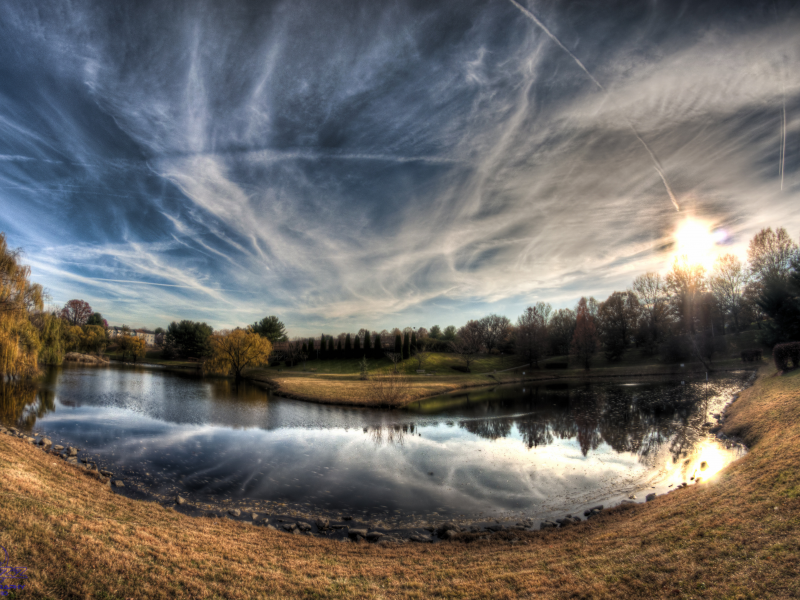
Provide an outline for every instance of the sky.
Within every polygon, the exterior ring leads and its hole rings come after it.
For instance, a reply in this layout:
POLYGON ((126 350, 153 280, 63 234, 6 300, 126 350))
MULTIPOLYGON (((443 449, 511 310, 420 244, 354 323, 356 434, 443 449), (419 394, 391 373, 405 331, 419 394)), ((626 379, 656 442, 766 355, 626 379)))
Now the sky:
POLYGON ((584 294, 602 299, 646 271, 667 271, 674 256, 676 230, 691 218, 715 233, 715 250, 744 256, 748 240, 763 227, 785 227, 796 241, 800 232, 800 7, 797 0, 768 2, 495 0, 339 2, 334 0, 137 2, 6 0, 0 4, 0 228, 50 294, 52 306, 81 297, 113 324, 155 328, 180 319, 204 320, 217 329, 244 325, 277 314, 292 335, 455 325, 496 312, 514 319, 538 300, 569 308, 584 294))

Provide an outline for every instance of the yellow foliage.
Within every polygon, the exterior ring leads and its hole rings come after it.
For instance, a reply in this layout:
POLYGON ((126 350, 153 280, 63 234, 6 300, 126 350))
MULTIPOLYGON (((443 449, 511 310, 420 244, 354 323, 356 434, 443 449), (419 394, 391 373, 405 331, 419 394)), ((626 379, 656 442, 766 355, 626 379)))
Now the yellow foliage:
POLYGON ((209 372, 225 375, 234 375, 238 380, 241 376, 242 372, 245 368, 260 366, 268 363, 268 358, 272 350, 272 345, 269 340, 254 332, 249 327, 245 329, 225 330, 211 335, 212 356, 204 365, 204 369, 209 372))
POLYGON ((19 264, 19 252, 8 248, 4 234, 0 234, 0 377, 22 378, 34 375, 37 371, 37 357, 41 346, 37 330, 30 321, 29 312, 36 310, 41 310, 43 305, 43 292, 41 286, 29 282, 30 268, 19 264))
POLYGON ((135 362, 140 358, 145 357, 146 347, 145 340, 133 334, 122 335, 117 338, 117 344, 120 351, 121 351, 123 360, 128 360, 135 362))

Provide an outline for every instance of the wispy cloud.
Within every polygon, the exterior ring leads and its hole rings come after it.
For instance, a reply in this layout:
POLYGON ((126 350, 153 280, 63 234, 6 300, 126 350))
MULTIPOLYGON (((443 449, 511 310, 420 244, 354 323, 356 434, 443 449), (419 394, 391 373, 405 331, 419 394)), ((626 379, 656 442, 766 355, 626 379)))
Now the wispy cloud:
POLYGON ((218 326, 236 325, 278 312, 297 334, 350 327, 458 322, 501 308, 513 317, 535 298, 571 305, 582 292, 602 296, 627 285, 639 271, 664 268, 673 229, 683 218, 668 201, 727 228, 737 253, 759 227, 781 225, 800 231, 796 143, 800 127, 800 81, 786 76, 800 67, 800 49, 791 43, 800 17, 781 5, 781 21, 760 5, 715 11, 698 5, 682 11, 643 3, 633 12, 584 6, 585 14, 510 0, 506 3, 447 3, 425 6, 277 2, 270 6, 210 2, 189 8, 170 3, 127 12, 124 19, 107 18, 116 8, 87 1, 71 5, 6 3, 0 9, 0 59, 19 66, 0 86, 0 225, 25 249, 37 275, 61 302, 90 290, 98 309, 120 322, 132 314, 153 327, 175 317, 203 318, 218 326), (32 84, 26 60, 49 66, 32 84))

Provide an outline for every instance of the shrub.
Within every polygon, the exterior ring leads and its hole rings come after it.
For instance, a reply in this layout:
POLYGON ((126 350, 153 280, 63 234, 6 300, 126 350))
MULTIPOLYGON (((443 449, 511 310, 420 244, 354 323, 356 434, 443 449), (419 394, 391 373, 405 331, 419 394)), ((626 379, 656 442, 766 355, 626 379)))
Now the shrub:
POLYGON ((568 364, 567 362, 551 362, 549 363, 545 363, 545 369, 567 369, 569 365, 568 364))
POLYGON ((454 365, 456 366, 451 366, 451 368, 457 371, 465 373, 471 373, 471 369, 468 367, 460 365, 454 365))
POLYGON ((800 342, 788 342, 790 343, 777 344, 773 349, 773 357, 776 368, 782 371, 788 370, 790 361, 795 368, 800 366, 800 342))
POLYGON ((762 357, 762 352, 758 349, 751 349, 749 350, 741 350, 741 356, 742 362, 748 362, 761 361, 762 357))

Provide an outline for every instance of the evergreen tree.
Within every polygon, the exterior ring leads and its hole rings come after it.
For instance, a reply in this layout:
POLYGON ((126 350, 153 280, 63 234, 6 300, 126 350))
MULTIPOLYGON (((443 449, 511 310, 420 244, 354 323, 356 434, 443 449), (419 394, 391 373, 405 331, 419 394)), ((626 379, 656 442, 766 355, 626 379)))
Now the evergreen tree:
POLYGON ((360 337, 356 335, 353 345, 354 351, 357 351, 356 354, 360 354, 361 345, 360 344, 360 337))
POLYGON ((340 338, 338 338, 336 350, 338 355, 341 356, 342 348, 342 339, 340 338))
POLYGON ((395 337, 395 345, 394 352, 398 354, 402 352, 402 343, 401 336, 398 332, 395 337))
POLYGON ((410 356, 410 337, 407 331, 404 335, 403 339, 402 352, 403 360, 407 360, 410 356))
POLYGON ((349 354, 352 349, 351 337, 349 333, 346 335, 344 347, 345 352, 349 354))
POLYGON ((411 343, 411 350, 415 352, 417 351, 417 339, 416 332, 412 332, 410 345, 411 343))
POLYGON ((302 346, 302 353, 307 356, 308 354, 308 348, 307 343, 304 342, 302 346))
POLYGON ((371 349, 370 333, 369 335, 368 331, 364 336, 364 348, 367 352, 368 354, 371 349))
POLYGON ((315 347, 314 348, 315 344, 314 338, 309 338, 307 352, 309 359, 313 359, 316 358, 315 347))
POLYGON ((328 351, 329 353, 333 353, 334 349, 334 344, 333 339, 334 338, 330 337, 328 339, 328 351))
POLYGON ((376 333, 373 342, 373 355, 379 359, 383 357, 383 351, 382 342, 380 334, 376 333))

